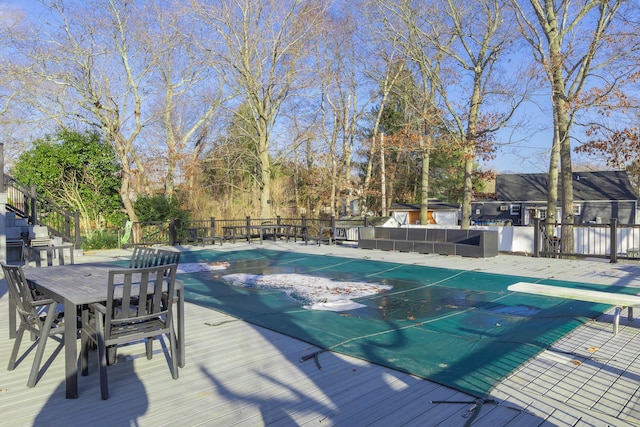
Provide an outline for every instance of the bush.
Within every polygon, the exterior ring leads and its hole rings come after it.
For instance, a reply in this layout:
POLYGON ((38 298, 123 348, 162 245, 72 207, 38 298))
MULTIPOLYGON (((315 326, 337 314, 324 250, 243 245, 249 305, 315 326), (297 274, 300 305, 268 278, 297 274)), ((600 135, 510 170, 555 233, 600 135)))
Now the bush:
POLYGON ((118 235, 113 232, 109 231, 98 231, 89 239, 84 240, 81 245, 83 250, 113 249, 119 247, 119 242, 118 235))
POLYGON ((141 196, 135 203, 134 208, 140 222, 164 222, 172 219, 179 220, 189 220, 189 213, 181 208, 179 198, 173 198, 169 199, 162 195, 155 195, 153 196, 141 196))

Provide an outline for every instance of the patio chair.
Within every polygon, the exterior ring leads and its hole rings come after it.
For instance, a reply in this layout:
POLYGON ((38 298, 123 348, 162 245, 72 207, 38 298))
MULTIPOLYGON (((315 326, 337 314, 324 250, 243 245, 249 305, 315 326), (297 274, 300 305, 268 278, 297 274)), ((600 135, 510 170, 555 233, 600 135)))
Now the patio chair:
POLYGON ((8 370, 13 370, 16 366, 16 360, 25 330, 30 332, 37 338, 37 348, 30 375, 26 386, 33 388, 36 384, 46 344, 47 338, 52 337, 62 344, 63 338, 55 336, 64 334, 63 312, 57 313, 57 302, 44 296, 29 286, 21 267, 2 264, 2 268, 8 287, 10 297, 15 304, 20 320, 20 324, 16 334, 15 342, 9 359, 8 370))
POLYGON ((53 252, 51 238, 48 236, 41 237, 36 237, 30 238, 25 246, 26 254, 26 258, 25 256, 27 262, 35 261, 37 267, 41 267, 41 262, 42 252, 45 252, 47 255, 47 261, 48 265, 53 252))
POLYGON ((214 245, 217 241, 222 246, 224 240, 224 236, 216 236, 215 231, 212 227, 211 229, 203 229, 198 232, 198 237, 196 243, 201 243, 203 247, 208 244, 214 245))
POLYGON ((179 264, 181 253, 180 251, 160 249, 158 249, 156 253, 156 258, 155 265, 179 264))
POLYGON ((131 268, 142 268, 154 266, 155 258, 157 251, 155 248, 150 248, 135 246, 133 252, 129 266, 131 268))
POLYGON ((174 296, 176 263, 162 266, 133 269, 116 269, 109 272, 107 300, 105 304, 91 304, 82 314, 81 353, 82 375, 88 375, 88 355, 89 345, 91 341, 97 345, 102 399, 106 400, 109 396, 107 374, 107 347, 145 341, 147 358, 151 360, 153 351, 152 347, 153 337, 167 335, 169 340, 171 371, 173 379, 178 379, 177 344, 173 321, 172 304, 166 305, 162 303, 163 291, 174 296), (147 303, 141 304, 141 300, 147 303))

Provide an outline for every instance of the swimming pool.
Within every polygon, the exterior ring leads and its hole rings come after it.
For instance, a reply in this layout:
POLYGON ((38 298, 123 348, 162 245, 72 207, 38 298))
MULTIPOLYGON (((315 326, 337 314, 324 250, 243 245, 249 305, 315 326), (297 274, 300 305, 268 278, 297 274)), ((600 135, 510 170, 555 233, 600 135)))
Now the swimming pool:
POLYGON ((524 362, 581 324, 600 315, 608 306, 507 292, 507 286, 518 281, 538 282, 553 285, 602 290, 604 286, 524 277, 321 255, 313 255, 263 249, 253 249, 229 252, 203 251, 183 253, 181 263, 228 263, 226 269, 179 274, 185 285, 187 301, 221 311, 254 324, 306 341, 318 347, 317 360, 321 365, 323 351, 340 352, 422 377, 478 397, 484 397, 493 386, 524 362), (343 311, 313 310, 306 294, 296 294, 295 280, 318 283, 331 291, 336 283, 363 283, 383 286, 381 291, 355 298, 359 308, 343 311), (234 277, 268 278, 263 286, 240 286, 227 278, 234 277), (285 286, 268 286, 279 281, 285 286))

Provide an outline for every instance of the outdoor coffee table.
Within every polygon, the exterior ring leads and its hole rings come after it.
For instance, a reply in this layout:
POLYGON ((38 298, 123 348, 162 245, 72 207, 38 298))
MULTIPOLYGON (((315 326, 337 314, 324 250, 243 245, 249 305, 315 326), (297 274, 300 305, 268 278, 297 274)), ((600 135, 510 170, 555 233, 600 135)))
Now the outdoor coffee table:
MULTIPOLYGON (((87 263, 43 268, 28 268, 23 270, 27 280, 33 283, 38 291, 56 301, 64 304, 64 312, 72 315, 78 312, 78 308, 90 304, 107 300, 107 287, 109 270, 120 268, 116 265, 108 263, 87 263)), ((66 399, 73 399, 78 397, 78 361, 77 340, 78 324, 74 321, 66 321, 64 338, 65 358, 66 399)), ((184 337, 184 286, 182 281, 176 279, 176 287, 178 298, 177 320, 178 366, 183 367, 185 362, 184 337)), ((10 305, 10 316, 15 317, 15 308, 10 305)), ((15 321, 9 323, 15 325, 15 321)))

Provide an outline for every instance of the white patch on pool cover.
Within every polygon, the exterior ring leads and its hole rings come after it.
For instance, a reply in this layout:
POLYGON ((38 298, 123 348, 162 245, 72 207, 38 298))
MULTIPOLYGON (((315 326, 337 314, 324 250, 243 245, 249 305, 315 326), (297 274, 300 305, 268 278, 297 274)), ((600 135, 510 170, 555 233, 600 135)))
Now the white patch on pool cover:
POLYGON ((230 274, 221 277, 235 286, 262 289, 275 289, 284 291, 287 295, 299 301, 306 303, 303 308, 315 310, 344 311, 364 307, 364 305, 352 301, 352 299, 374 295, 389 290, 392 286, 374 283, 358 282, 348 282, 334 281, 328 278, 299 274, 279 274, 263 275, 241 274, 230 274))
POLYGON ((203 263, 187 263, 179 264, 176 273, 191 273, 205 271, 220 270, 225 269, 230 266, 228 262, 213 262, 207 263, 201 262, 203 263))

